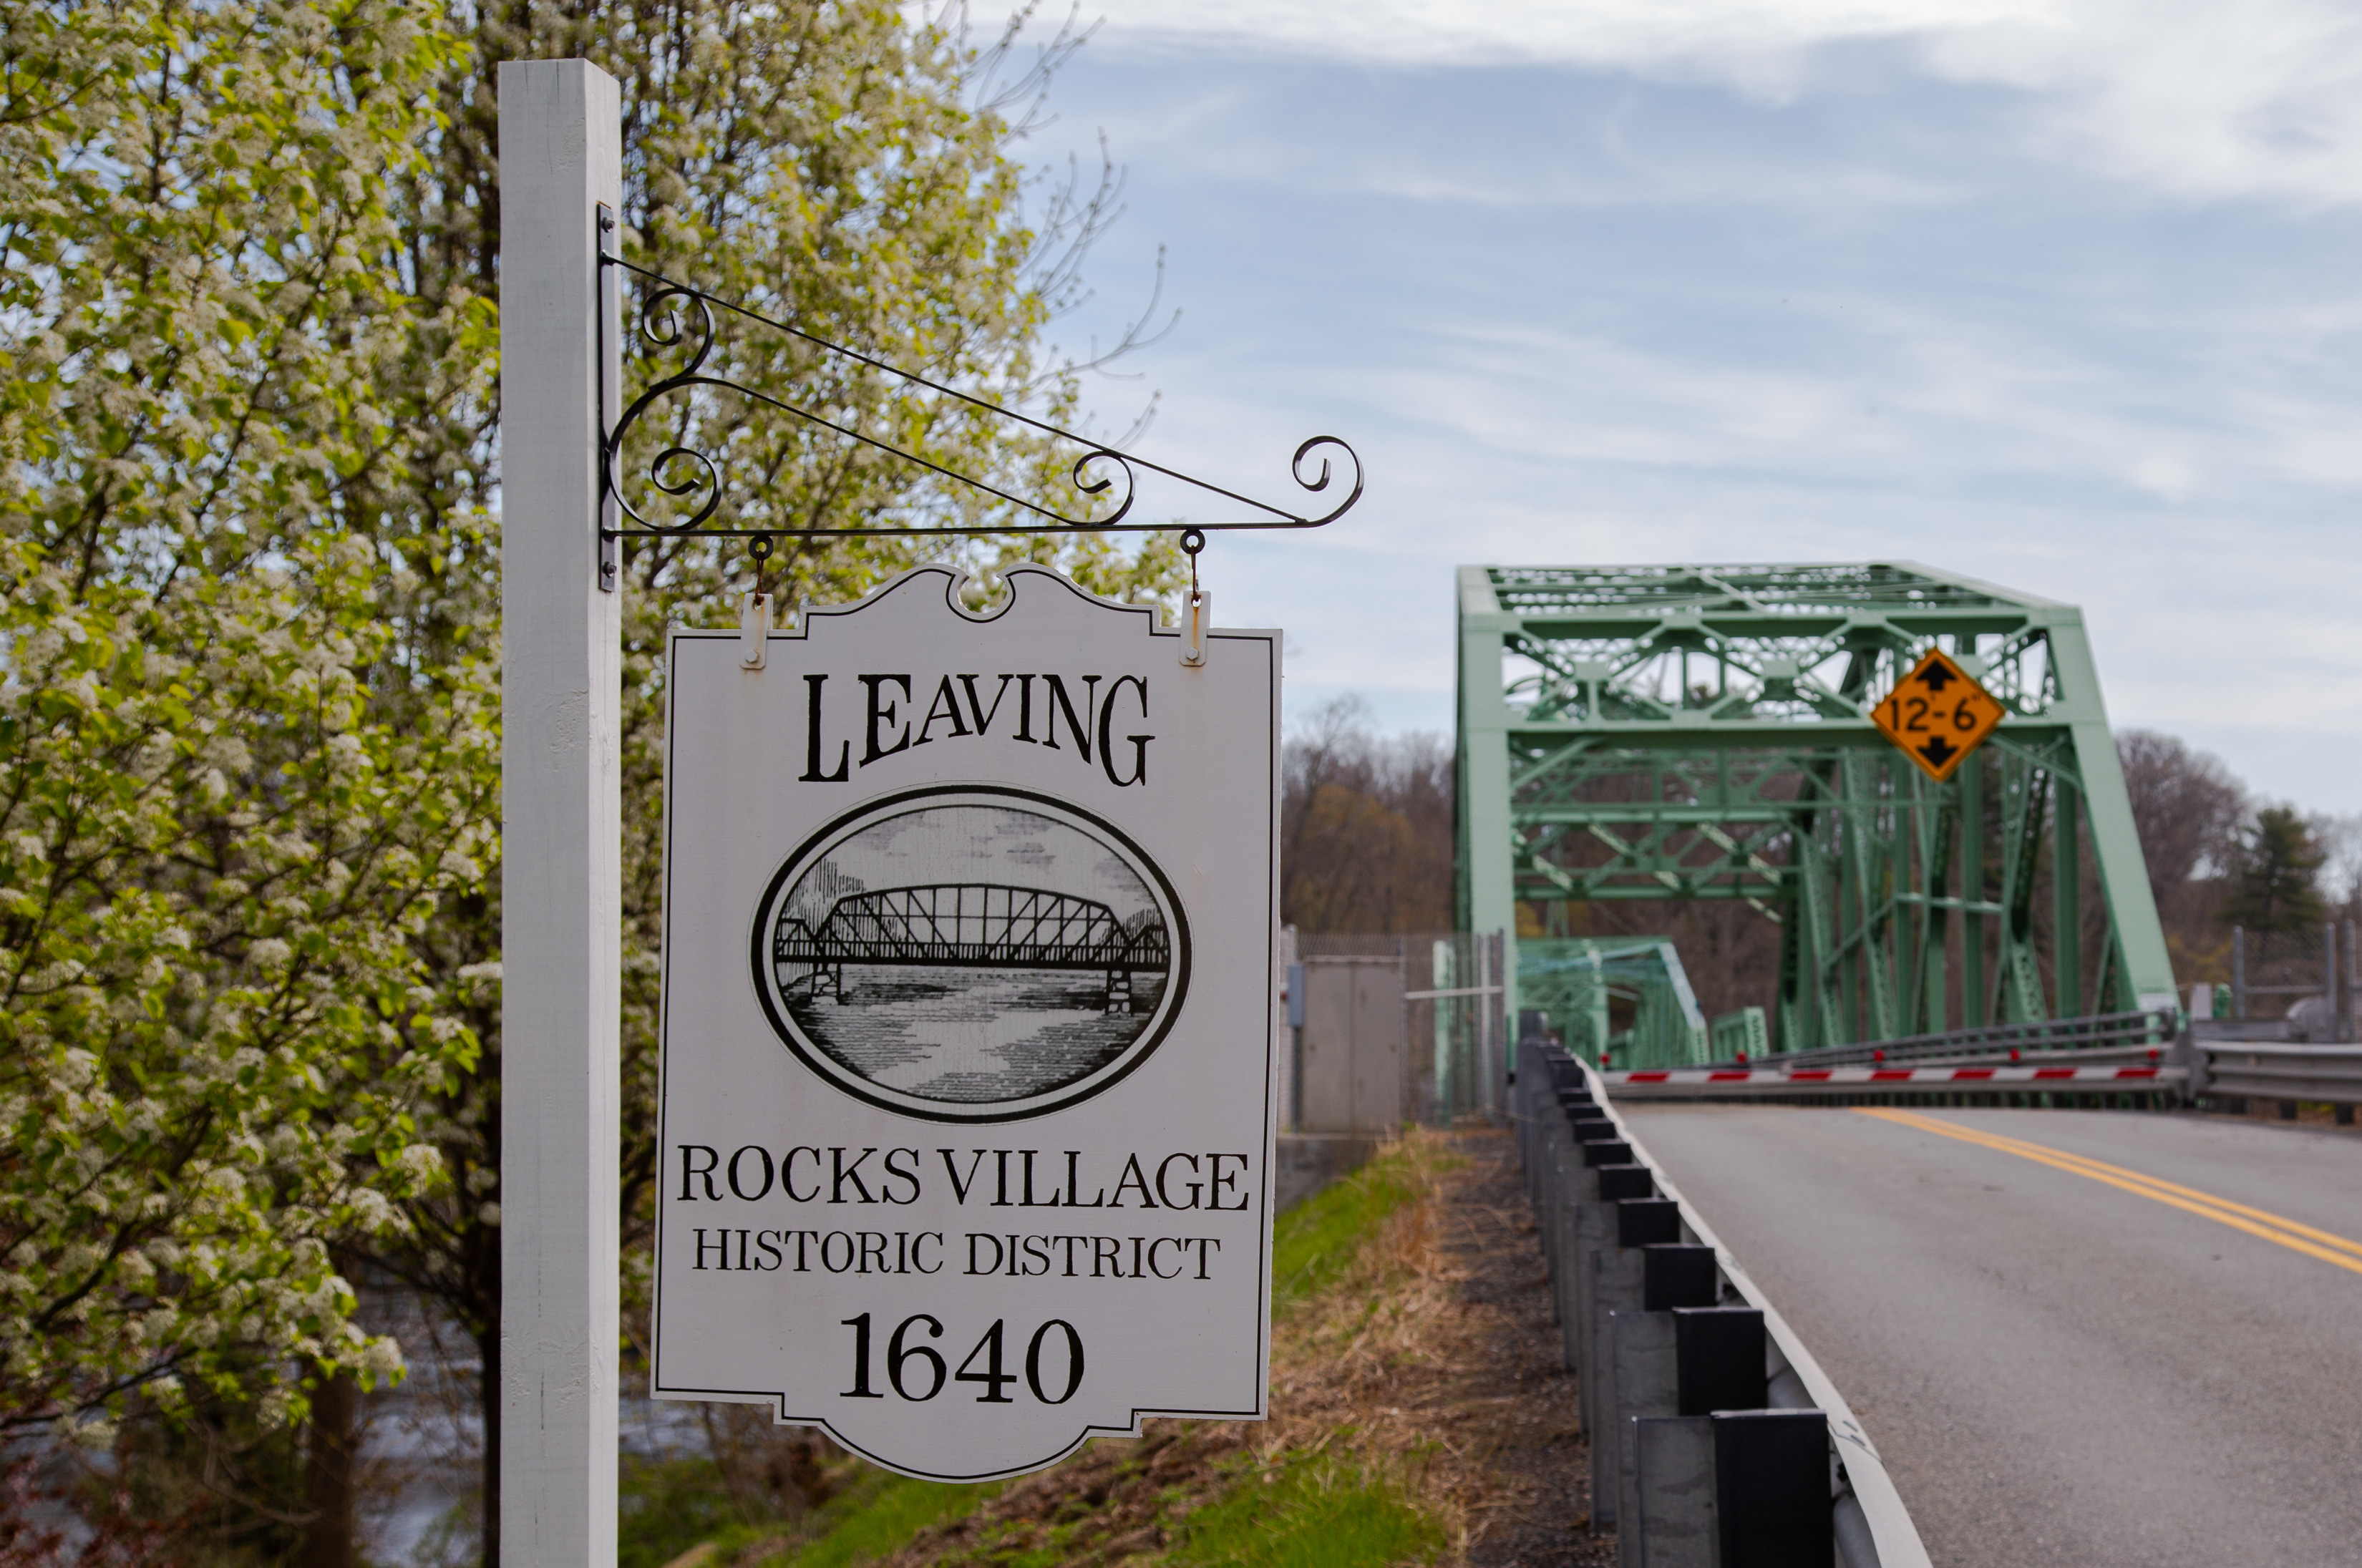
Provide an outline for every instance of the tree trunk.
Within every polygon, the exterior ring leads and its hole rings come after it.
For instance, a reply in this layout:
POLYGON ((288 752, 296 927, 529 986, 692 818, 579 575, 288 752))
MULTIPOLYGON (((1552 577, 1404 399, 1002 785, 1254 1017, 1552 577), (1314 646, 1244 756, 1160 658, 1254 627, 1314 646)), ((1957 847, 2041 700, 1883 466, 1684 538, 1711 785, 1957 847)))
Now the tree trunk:
POLYGON ((301 1568, 355 1568, 357 1421, 361 1391, 350 1375, 339 1373, 324 1378, 312 1396, 312 1410, 306 1465, 308 1518, 302 1548, 301 1568))
POLYGON ((481 1568, 498 1568, 500 1552, 502 1386, 501 1382, 501 1339, 496 1314, 492 1322, 477 1336, 480 1362, 480 1396, 482 1422, 481 1478, 481 1568))

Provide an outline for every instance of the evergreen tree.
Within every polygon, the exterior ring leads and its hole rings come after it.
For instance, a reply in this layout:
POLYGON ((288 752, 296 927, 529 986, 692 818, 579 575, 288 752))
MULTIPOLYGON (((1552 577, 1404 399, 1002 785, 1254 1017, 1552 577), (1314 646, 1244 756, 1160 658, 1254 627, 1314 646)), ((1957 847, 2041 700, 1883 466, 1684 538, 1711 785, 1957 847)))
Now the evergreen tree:
POLYGON ((2317 932, 2327 915, 2327 905, 2317 886, 2318 873, 2327 858, 2302 818, 2291 806, 2263 807, 2243 836, 2235 887, 2223 912, 2225 922, 2258 933, 2317 932))

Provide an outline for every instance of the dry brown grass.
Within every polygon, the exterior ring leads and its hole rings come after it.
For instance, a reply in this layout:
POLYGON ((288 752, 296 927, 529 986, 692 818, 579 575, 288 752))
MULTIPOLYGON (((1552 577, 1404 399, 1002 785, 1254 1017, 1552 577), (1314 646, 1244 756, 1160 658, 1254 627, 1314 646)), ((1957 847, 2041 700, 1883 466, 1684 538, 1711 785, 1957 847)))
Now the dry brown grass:
POLYGON ((1446 1564, 1592 1562, 1598 1548, 1574 1535, 1583 1450, 1573 1433, 1572 1379, 1556 1374, 1546 1319, 1536 1324, 1533 1285, 1541 1268, 1517 1186, 1501 1169, 1508 1141, 1500 1135, 1410 1132, 1386 1151, 1377 1175, 1406 1180, 1413 1196, 1379 1225, 1341 1273, 1281 1313, 1275 1326, 1270 1420, 1261 1423, 1148 1422, 1140 1440, 1100 1440, 1065 1463, 1007 1487, 968 1517, 927 1529, 883 1562, 899 1568, 1031 1564, 1115 1565, 1155 1561, 1175 1543, 1180 1520, 1223 1492, 1313 1456, 1334 1461, 1415 1507, 1441 1528, 1446 1564))

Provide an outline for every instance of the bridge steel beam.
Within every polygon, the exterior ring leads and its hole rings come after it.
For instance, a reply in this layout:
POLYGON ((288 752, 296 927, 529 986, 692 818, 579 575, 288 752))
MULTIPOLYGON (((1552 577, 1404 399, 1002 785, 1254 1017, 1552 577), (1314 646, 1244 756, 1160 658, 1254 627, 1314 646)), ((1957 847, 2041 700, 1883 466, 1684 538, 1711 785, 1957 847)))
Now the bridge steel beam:
POLYGON ((1506 933, 1503 982, 1512 1038, 1517 1037, 1517 895, 1515 869, 1518 834, 1509 814, 1512 788, 1509 730, 1513 715, 1500 677, 1505 647, 1503 617, 1485 614, 1493 601, 1488 584, 1472 584, 1467 569, 1462 569, 1457 692, 1459 745, 1455 757, 1456 913, 1460 931, 1506 933))
POLYGON ((1542 935, 1553 903, 1704 899, 1744 900, 1783 925, 1779 995, 1769 999, 1778 1049, 1802 1049, 1982 1023, 2171 1006, 2175 987, 2081 616, 2077 608, 1901 561, 1815 566, 1463 568, 1459 571, 1459 918, 1463 927, 1542 935), (1983 680, 2006 711, 2002 727, 1944 783, 1931 783, 1871 726, 1869 711, 1929 646, 1941 646, 1983 680))

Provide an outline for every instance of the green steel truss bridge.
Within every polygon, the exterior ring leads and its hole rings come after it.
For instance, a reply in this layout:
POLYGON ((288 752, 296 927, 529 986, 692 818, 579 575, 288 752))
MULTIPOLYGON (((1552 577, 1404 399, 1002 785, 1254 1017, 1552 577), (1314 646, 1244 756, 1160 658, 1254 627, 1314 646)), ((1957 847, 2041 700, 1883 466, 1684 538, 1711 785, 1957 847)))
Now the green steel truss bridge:
POLYGON ((1738 900, 1780 924, 1778 995, 1769 999, 1777 1050, 1800 1050, 1973 1026, 2173 1005, 2174 984, 2080 610, 1915 564, 1462 569, 1459 570, 1458 915, 1463 930, 1532 930, 1554 900, 1738 900), (2007 715, 1991 738, 1937 786, 1873 729, 1868 711, 1930 646, 1941 646, 1992 690, 2007 715))

